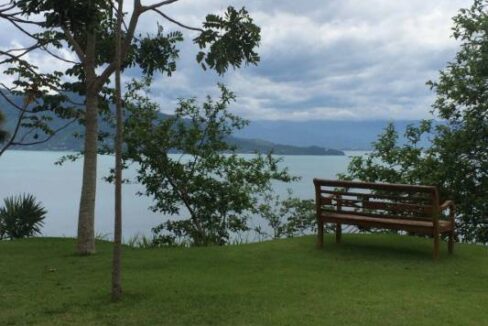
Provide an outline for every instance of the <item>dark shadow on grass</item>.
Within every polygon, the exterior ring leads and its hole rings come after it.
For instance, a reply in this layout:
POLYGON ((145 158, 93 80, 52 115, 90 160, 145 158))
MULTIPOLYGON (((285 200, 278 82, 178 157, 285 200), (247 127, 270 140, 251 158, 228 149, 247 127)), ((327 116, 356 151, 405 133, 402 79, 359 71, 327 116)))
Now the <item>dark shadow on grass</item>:
POLYGON ((110 304, 115 306, 119 305, 120 306, 125 304, 129 304, 133 306, 138 304, 142 305, 146 304, 147 301, 151 301, 153 297, 153 295, 142 291, 135 291, 132 289, 128 290, 124 288, 121 300, 115 302, 111 300, 111 296, 110 293, 107 293, 107 296, 102 298, 105 300, 110 304))
MULTIPOLYGON (((405 236, 396 236, 381 237, 369 236, 354 237, 349 238, 347 235, 342 238, 340 245, 330 241, 326 241, 323 248, 324 254, 329 254, 346 259, 353 259, 361 258, 365 260, 391 260, 433 261, 433 245, 428 239, 424 242, 417 242, 418 238, 410 239, 415 241, 401 239, 405 236)), ((453 257, 448 254, 447 249, 447 244, 441 241, 441 250, 439 262, 453 257)))

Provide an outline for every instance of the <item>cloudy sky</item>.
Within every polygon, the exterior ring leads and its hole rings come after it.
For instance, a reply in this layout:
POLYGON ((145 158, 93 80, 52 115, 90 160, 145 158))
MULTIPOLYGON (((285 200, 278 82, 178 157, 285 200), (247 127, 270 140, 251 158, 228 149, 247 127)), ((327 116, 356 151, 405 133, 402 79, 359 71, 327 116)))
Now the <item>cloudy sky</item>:
MULTIPOLYGON (((206 14, 223 12, 227 6, 246 7, 262 30, 262 40, 259 50, 261 61, 258 66, 229 72, 223 77, 218 77, 214 72, 204 71, 195 63, 196 48, 190 40, 197 35, 185 31, 186 42, 181 45, 181 57, 178 63, 178 71, 171 77, 158 77, 155 81, 152 94, 160 103, 163 111, 172 112, 178 97, 216 95, 216 82, 223 82, 238 95, 238 101, 234 107, 235 112, 251 120, 315 120, 416 119, 428 117, 433 95, 424 82, 436 78, 438 73, 455 54, 459 44, 451 37, 452 18, 460 8, 469 6, 472 1, 460 0, 275 0, 180 0, 164 8, 165 13, 189 25, 200 26, 206 14)), ((0 26, 0 40, 2 47, 17 46, 26 41, 11 28, 0 26)), ((142 20, 139 31, 143 33, 156 31, 158 17, 148 13, 142 20)), ((32 55, 33 60, 46 69, 60 64, 51 58, 32 55)), ((168 30, 176 28, 170 23, 160 21, 168 30)), ((126 77, 137 76, 138 71, 130 71, 126 77)), ((154 1, 146 0, 145 5, 154 1)))

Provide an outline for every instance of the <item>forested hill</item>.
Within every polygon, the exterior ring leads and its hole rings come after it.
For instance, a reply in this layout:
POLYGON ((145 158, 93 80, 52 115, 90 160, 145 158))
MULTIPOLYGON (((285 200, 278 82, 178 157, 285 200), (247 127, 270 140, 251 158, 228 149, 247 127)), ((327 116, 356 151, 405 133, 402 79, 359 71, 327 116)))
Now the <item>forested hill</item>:
MULTIPOLYGON (((239 153, 255 153, 253 152, 266 153, 272 151, 276 154, 283 155, 345 155, 343 151, 315 146, 296 146, 280 144, 275 143, 259 139, 251 139, 234 137, 230 137, 227 141, 237 147, 239 153)), ((55 136, 49 142, 31 146, 22 146, 14 147, 14 149, 25 150, 71 151, 79 151, 82 147, 83 140, 72 136, 82 131, 82 127, 78 124, 74 123, 55 136)), ((5 129, 9 130, 13 130, 17 120, 16 112, 11 108, 5 99, 0 98, 0 110, 5 114, 6 120, 5 129)), ((63 125, 63 120, 55 118, 51 123, 54 128, 58 128, 63 125)), ((19 103, 22 101, 20 98, 12 97, 13 101, 19 103)), ((102 124, 101 129, 106 130, 107 126, 102 124)))

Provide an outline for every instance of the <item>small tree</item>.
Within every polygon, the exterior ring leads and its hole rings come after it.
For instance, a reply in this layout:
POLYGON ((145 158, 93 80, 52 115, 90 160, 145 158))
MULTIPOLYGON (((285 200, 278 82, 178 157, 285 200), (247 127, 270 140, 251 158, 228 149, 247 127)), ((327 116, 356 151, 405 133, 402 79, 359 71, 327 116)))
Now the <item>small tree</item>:
POLYGON ((414 183, 437 185, 441 193, 441 198, 454 200, 457 208, 457 230, 461 240, 488 243, 488 82, 488 20, 486 1, 476 0, 470 9, 462 9, 454 19, 453 36, 461 42, 461 47, 454 60, 441 72, 438 81, 428 83, 436 93, 437 97, 433 105, 433 112, 445 121, 435 124, 431 121, 424 121, 418 127, 410 126, 405 133, 406 144, 399 145, 397 132, 390 124, 374 145, 373 151, 366 158, 358 157, 354 158, 349 166, 348 173, 344 177, 370 181, 414 183), (420 145, 420 137, 430 137, 431 145, 424 147, 420 145))
POLYGON ((217 102, 209 98, 200 106, 195 99, 180 100, 174 116, 164 119, 158 113, 158 107, 144 96, 137 95, 137 87, 129 92, 126 100, 127 108, 130 113, 126 126, 126 141, 128 148, 126 159, 136 162, 138 171, 137 181, 146 187, 145 195, 153 197, 155 203, 151 210, 172 215, 178 218, 163 223, 154 229, 158 244, 172 244, 184 242, 195 246, 214 245, 221 245, 228 243, 231 234, 249 230, 247 221, 251 215, 258 213, 260 195, 271 189, 271 180, 287 182, 293 180, 286 170, 279 167, 279 161, 270 155, 247 158, 237 155, 234 148, 226 143, 226 139, 234 130, 242 128, 247 122, 228 112, 228 106, 234 99, 234 95, 223 86, 219 86, 222 94, 217 102), (169 153, 178 153, 178 158, 174 157, 169 153))

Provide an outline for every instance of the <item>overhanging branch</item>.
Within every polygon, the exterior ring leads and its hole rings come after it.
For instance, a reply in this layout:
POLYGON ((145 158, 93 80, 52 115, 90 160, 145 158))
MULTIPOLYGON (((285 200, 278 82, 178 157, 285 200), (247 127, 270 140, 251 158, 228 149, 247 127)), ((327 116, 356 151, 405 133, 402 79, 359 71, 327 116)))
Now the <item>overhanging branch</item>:
POLYGON ((85 61, 85 54, 82 48, 81 47, 70 32, 65 26, 60 27, 62 28, 64 34, 68 41, 72 46, 80 60, 83 64, 85 61))
MULTIPOLYGON (((48 142, 48 141, 58 133, 66 128, 78 120, 77 118, 74 118, 59 128, 56 129, 52 131, 50 135, 49 135, 44 139, 38 141, 30 142, 12 142, 11 145, 14 146, 28 146, 40 144, 48 142)), ((1 156, 1 151, 0 154, 1 156)))
POLYGON ((167 5, 179 1, 177 0, 166 0, 150 5, 146 6, 142 6, 141 10, 144 12, 146 11, 155 9, 165 5, 167 5))
POLYGON ((204 30, 200 28, 192 27, 184 24, 170 17, 157 8, 153 8, 152 10, 157 13, 164 18, 169 21, 183 28, 194 31, 203 32, 204 32, 204 30))

